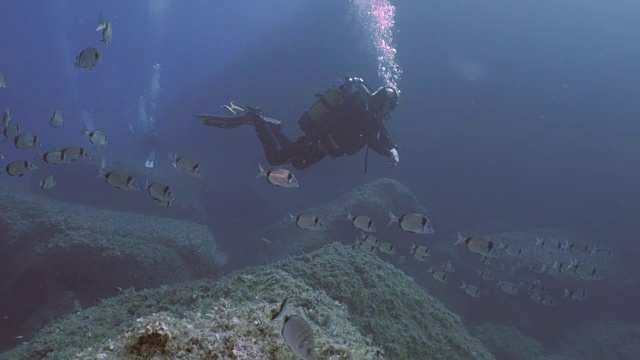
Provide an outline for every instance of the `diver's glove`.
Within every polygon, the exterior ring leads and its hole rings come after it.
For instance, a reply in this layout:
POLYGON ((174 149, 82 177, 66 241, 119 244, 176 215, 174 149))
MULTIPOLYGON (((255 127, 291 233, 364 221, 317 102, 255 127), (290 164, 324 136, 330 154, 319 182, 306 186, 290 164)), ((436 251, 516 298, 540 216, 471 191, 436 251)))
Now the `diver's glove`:
POLYGON ((392 165, 395 166, 398 164, 399 160, 399 156, 398 152, 396 148, 394 148, 390 150, 391 155, 390 158, 392 165))

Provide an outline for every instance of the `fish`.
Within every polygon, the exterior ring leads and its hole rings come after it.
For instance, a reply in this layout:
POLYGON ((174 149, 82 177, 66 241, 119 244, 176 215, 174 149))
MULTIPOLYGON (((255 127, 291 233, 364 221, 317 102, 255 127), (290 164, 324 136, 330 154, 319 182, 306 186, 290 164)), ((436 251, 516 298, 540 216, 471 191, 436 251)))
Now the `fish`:
POLYGON ((50 120, 50 124, 54 129, 58 129, 63 126, 64 121, 63 119, 63 115, 61 110, 56 109, 52 111, 52 114, 50 120))
POLYGON ((446 272, 449 273, 453 273, 455 272, 455 268, 453 264, 450 260, 445 261, 447 262, 441 264, 441 268, 446 272))
POLYGON ((171 202, 175 200, 173 192, 170 186, 164 183, 160 182, 151 182, 150 184, 147 179, 146 186, 149 194, 153 199, 157 199, 171 202))
POLYGON ((403 231, 411 232, 417 234, 431 234, 435 232, 429 220, 425 215, 417 213, 407 213, 400 216, 396 216, 389 210, 389 217, 390 219, 387 226, 388 226, 396 222, 403 231))
POLYGON ((271 316, 271 321, 275 321, 283 320, 283 325, 281 334, 288 348, 299 358, 305 360, 316 360, 315 345, 315 339, 311 328, 304 318, 297 315, 289 315, 290 309, 288 298, 285 298, 281 303, 277 311, 271 316))
MULTIPOLYGON (((104 178, 107 184, 117 189, 127 191, 131 191, 140 190, 135 179, 133 176, 123 171, 117 170, 113 170, 105 173, 103 168, 100 168, 100 172, 97 178, 104 178)), ((158 201, 160 205, 167 204, 161 200, 162 201, 158 201)))
POLYGON ((38 136, 33 134, 25 133, 17 135, 14 139, 14 144, 16 148, 21 149, 30 149, 40 145, 38 136))
POLYGON ((41 189, 46 190, 51 190, 56 184, 55 176, 53 175, 49 175, 48 177, 43 180, 40 181, 39 185, 41 189))
POLYGON ((360 230, 368 232, 376 232, 376 228, 374 223, 372 219, 365 215, 361 215, 353 216, 349 211, 345 220, 352 221, 353 226, 360 230))
POLYGON ((495 277, 495 272, 491 270, 478 270, 477 272, 477 276, 480 277, 485 280, 493 280, 495 277))
POLYGON ((293 173, 287 169, 279 168, 268 170, 264 169, 261 164, 258 164, 259 168, 259 173, 256 178, 262 177, 264 176, 269 184, 279 187, 288 188, 298 188, 299 184, 297 179, 293 173))
POLYGON ((2 170, 11 176, 16 176, 21 177, 30 172, 37 169, 37 166, 27 160, 19 160, 10 163, 2 170))
POLYGON ((583 289, 576 289, 570 290, 565 288, 564 291, 563 297, 567 297, 572 300, 577 301, 581 301, 586 299, 586 291, 583 289))
MULTIPOLYGON (((153 202, 162 207, 169 207, 172 205, 173 201, 171 200, 160 199, 156 198, 152 198, 153 202)), ((137 190, 136 188, 135 190, 137 190)))
POLYGON ((422 245, 417 246, 413 244, 410 250, 410 251, 418 261, 425 261, 427 257, 431 257, 431 252, 426 246, 422 245))
POLYGON ((268 244, 272 244, 272 242, 268 239, 264 237, 260 237, 259 239, 264 242, 268 244))
POLYGON ((382 242, 383 241, 379 238, 375 236, 368 234, 366 234, 362 233, 360 237, 357 239, 360 239, 365 242, 370 244, 376 247, 379 247, 382 242))
POLYGON ((42 156, 43 161, 48 164, 52 164, 54 165, 61 164, 67 162, 64 159, 62 151, 56 150, 45 152, 42 156))
POLYGON ((193 159, 186 157, 182 156, 178 156, 178 154, 170 155, 172 165, 177 169, 183 173, 190 176, 198 178, 203 178, 202 170, 198 162, 193 159))
POLYGON ((586 263, 576 263, 574 266, 574 270, 577 275, 581 278, 587 280, 597 280, 601 279, 600 273, 598 271, 596 267, 590 264, 586 263))
POLYGON ((395 255, 396 254, 396 250, 393 244, 392 244, 388 242, 384 242, 380 244, 379 248, 380 252, 391 255, 395 255))
POLYGON ((289 216, 289 222, 294 222, 299 227, 306 230, 325 230, 326 226, 318 216, 311 214, 302 214, 294 215, 290 213, 289 216))
POLYGON ((431 273, 433 278, 442 283, 447 283, 448 275, 447 273, 439 270, 435 270, 431 268, 427 269, 427 271, 431 273))
POLYGON ((6 77, 4 73, 0 73, 0 88, 5 88, 9 87, 7 81, 6 82, 6 77))
POLYGON ((9 107, 7 107, 4 112, 2 118, 2 123, 3 127, 7 127, 11 121, 13 117, 12 113, 12 109, 9 107))
POLYGON ((464 237, 459 231, 457 234, 457 239, 453 246, 460 244, 464 244, 469 251, 479 254, 486 258, 489 257, 495 257, 496 249, 495 243, 491 240, 481 237, 464 237))
POLYGON ((376 250, 375 244, 374 246, 373 244, 363 241, 359 241, 357 242, 359 250, 371 254, 375 254, 376 250))
POLYGON ((86 129, 84 131, 83 129, 83 134, 87 135, 91 144, 97 147, 102 147, 104 146, 108 143, 106 135, 104 132, 98 130, 90 131, 86 129))
POLYGON ((80 54, 76 58, 75 66, 81 68, 91 70, 95 67, 97 63, 101 58, 101 56, 97 49, 92 47, 83 49, 80 54))
POLYGON ((520 247, 510 244, 500 244, 498 247, 499 250, 503 250, 506 254, 515 257, 521 257, 523 253, 523 251, 520 247))
POLYGON ((84 148, 75 146, 69 146, 71 147, 66 147, 61 150, 64 162, 68 162, 86 159, 89 158, 89 155, 84 148))
POLYGON ((3 134, 7 140, 14 140, 16 136, 20 133, 20 128, 19 124, 13 123, 5 127, 3 131, 3 134))
POLYGON ((535 247, 537 248, 541 248, 544 250, 549 253, 558 253, 563 252, 565 248, 560 240, 554 239, 541 239, 537 237, 536 239, 536 243, 535 247))
POLYGON ((285 315, 281 334, 287 346, 299 359, 308 360, 316 360, 315 344, 315 340, 312 328, 310 326, 301 316, 295 315, 285 315))
POLYGON ((96 32, 98 32, 102 31, 102 37, 101 41, 106 44, 107 44, 111 43, 112 39, 112 23, 109 21, 105 21, 102 14, 100 14, 99 22, 97 26, 96 27, 96 32))
POLYGON ((569 250, 572 254, 580 256, 581 255, 586 255, 590 254, 592 250, 589 245, 573 242, 568 247, 569 250))
POLYGON ((512 282, 506 281, 500 281, 497 283, 497 287, 498 287, 504 292, 511 295, 517 295, 518 291, 518 288, 512 282))
POLYGON ((478 298, 480 297, 479 289, 477 286, 473 285, 468 285, 463 282, 460 289, 465 290, 466 294, 473 297, 478 298))
POLYGON ((557 304, 556 300, 551 296, 547 294, 533 293, 532 293, 530 297, 532 301, 542 304, 546 306, 556 306, 557 304))

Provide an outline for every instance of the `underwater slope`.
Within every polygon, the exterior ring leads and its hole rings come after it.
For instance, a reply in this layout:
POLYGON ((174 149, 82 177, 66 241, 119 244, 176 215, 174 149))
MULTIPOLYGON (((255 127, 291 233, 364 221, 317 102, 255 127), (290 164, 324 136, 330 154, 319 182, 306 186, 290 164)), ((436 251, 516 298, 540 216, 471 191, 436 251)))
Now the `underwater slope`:
POLYGON ((316 251, 268 265, 235 273, 215 282, 191 282, 136 292, 129 291, 46 327, 29 343, 3 355, 1 359, 47 358, 52 359, 76 358, 79 352, 85 358, 124 359, 128 358, 251 359, 295 359, 279 335, 281 324, 268 319, 277 311, 282 299, 288 296, 294 313, 302 316, 311 324, 316 340, 316 352, 322 360, 338 354, 340 359, 493 359, 492 355, 474 338, 468 334, 459 317, 449 311, 399 270, 374 256, 363 253, 354 253, 350 247, 335 243, 316 251), (370 346, 365 336, 373 341, 370 346))

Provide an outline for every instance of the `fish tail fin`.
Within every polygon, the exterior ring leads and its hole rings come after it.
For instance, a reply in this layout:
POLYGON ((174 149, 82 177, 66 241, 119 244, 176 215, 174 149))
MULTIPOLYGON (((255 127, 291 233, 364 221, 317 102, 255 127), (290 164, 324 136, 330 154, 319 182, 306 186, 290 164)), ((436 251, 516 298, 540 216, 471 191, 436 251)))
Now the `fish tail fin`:
POLYGON ((436 271, 431 267, 429 267, 425 270, 430 273, 434 273, 436 271))
POLYGON ((296 218, 297 217, 292 214, 293 213, 288 213, 288 217, 284 220, 288 223, 294 222, 296 218))
POLYGON ((456 240, 453 245, 455 246, 464 242, 464 237, 460 231, 458 230, 456 234, 456 240))
POLYGON ((259 173, 257 174, 256 179, 265 176, 267 176, 267 174, 265 170, 261 164, 259 163, 258 162, 259 169, 259 173))
POLYGON ((388 221, 387 226, 389 226, 398 221, 399 218, 395 215, 390 211, 388 212, 389 216, 389 223, 388 221))
POLYGON ((97 26, 96 27, 96 32, 98 32, 104 30, 106 27, 106 23, 105 21, 102 13, 100 13, 99 18, 99 22, 97 26))
POLYGON ((345 220, 352 220, 353 218, 353 217, 350 211, 349 212, 348 210, 347 215, 345 220))
POLYGON ((460 289, 464 290, 468 287, 467 286, 463 280, 461 287, 460 288, 460 289))
POLYGON ((289 310, 288 298, 285 298, 281 304, 278 311, 272 316, 271 320, 279 320, 284 319, 286 315, 289 310))
POLYGON ((101 166, 99 166, 98 170, 98 174, 95 178, 95 179, 99 179, 104 177, 105 175, 105 169, 101 166))
POLYGON ((570 291, 566 288, 563 291, 563 296, 562 294, 563 299, 564 297, 568 297, 570 295, 570 291))
POLYGON ((595 256, 593 255, 597 254, 600 249, 599 250, 595 244, 594 243, 593 248, 589 253, 590 256, 595 256))
POLYGON ((536 243, 535 247, 537 248, 538 247, 544 243, 544 240, 542 240, 538 237, 536 237, 536 243))
POLYGON ((477 270, 477 272, 476 276, 480 277, 482 274, 482 270, 477 270))

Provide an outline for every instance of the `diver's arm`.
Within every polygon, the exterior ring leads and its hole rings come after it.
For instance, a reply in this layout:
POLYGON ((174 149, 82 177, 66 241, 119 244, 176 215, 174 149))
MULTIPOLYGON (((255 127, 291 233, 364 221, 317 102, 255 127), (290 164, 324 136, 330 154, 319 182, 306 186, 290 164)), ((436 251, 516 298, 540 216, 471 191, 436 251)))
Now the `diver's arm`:
POLYGON ((397 148, 396 144, 392 141, 387 131, 384 126, 380 126, 378 130, 368 134, 366 141, 367 144, 371 149, 380 154, 387 157, 394 157, 397 163, 397 148))

